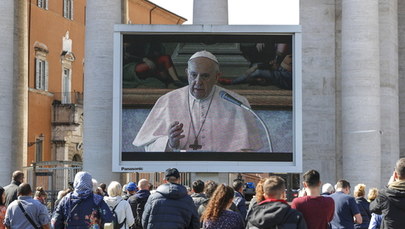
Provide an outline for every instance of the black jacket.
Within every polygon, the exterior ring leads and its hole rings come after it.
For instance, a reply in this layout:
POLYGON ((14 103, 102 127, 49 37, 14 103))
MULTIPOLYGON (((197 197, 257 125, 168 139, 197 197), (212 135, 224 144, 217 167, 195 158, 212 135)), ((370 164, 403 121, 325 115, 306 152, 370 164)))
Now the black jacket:
POLYGON ((383 214, 383 218, 382 222, 381 229, 397 229, 404 228, 405 222, 405 181, 396 181, 391 184, 388 188, 380 190, 380 191, 376 199, 370 204, 370 208, 371 212, 378 214, 383 214))
POLYGON ((262 203, 253 205, 252 209, 248 212, 247 219, 247 224, 246 229, 306 229, 307 227, 304 219, 302 214, 296 210, 291 208, 287 203, 280 202, 263 202, 262 203))
POLYGON ((159 186, 156 191, 156 192, 150 195, 146 204, 142 218, 142 224, 144 229, 198 229, 200 224, 196 208, 192 199, 187 193, 187 191, 185 187, 181 185, 173 183, 168 183, 159 186))
POLYGON ((12 202, 18 198, 17 194, 17 190, 19 186, 21 183, 17 181, 12 181, 10 184, 4 187, 5 192, 6 203, 5 201, 5 206, 7 206, 12 202))
POLYGON ((131 207, 132 211, 135 221, 134 225, 131 227, 134 229, 142 229, 142 213, 143 215, 145 205, 150 194, 149 190, 139 190, 137 193, 129 197, 128 201, 131 207))

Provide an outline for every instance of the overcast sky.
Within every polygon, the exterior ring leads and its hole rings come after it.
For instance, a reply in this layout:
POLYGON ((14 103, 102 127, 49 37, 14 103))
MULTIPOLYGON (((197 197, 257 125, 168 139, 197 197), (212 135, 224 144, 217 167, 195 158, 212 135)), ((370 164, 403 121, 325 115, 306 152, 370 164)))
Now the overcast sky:
MULTIPOLYGON (((299 0, 228 0, 229 14, 229 24, 273 24, 290 25, 299 24, 299 0)), ((184 24, 192 24, 193 0, 148 0, 172 12, 189 20, 184 24)))

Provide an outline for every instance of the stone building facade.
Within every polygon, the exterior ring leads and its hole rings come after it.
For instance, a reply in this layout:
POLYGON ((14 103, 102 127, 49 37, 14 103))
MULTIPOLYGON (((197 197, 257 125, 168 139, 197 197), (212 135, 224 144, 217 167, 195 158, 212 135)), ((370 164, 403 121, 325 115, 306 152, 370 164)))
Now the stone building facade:
MULTIPOLYGON (((87 0, 79 1, 69 0, 59 1, 41 0, 23 1, 5 0, 0 7, 1 16, 0 27, 2 31, 0 38, 1 60, 0 66, 3 71, 1 75, 0 125, 4 131, 0 134, 1 159, 0 166, 0 186, 9 183, 12 171, 43 161, 83 161, 83 102, 85 75, 84 70, 85 62, 85 48, 86 14, 87 0)), ((119 7, 122 20, 116 23, 161 24, 182 24, 185 19, 151 2, 144 0, 128 0, 124 1, 111 1, 119 7)), ((102 14, 97 14, 95 18, 100 19, 102 14)), ((94 92, 100 91, 95 87, 94 92)))

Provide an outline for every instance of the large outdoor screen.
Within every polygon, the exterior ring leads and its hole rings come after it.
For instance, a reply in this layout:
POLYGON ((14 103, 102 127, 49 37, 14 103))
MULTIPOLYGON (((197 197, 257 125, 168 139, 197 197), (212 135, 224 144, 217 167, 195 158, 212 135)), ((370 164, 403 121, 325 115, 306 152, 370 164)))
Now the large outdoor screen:
POLYGON ((301 99, 301 35, 299 26, 260 26, 168 25, 116 25, 114 39, 113 155, 113 172, 151 172, 160 171, 168 167, 175 167, 184 172, 301 172, 302 166, 301 99), (192 56, 203 61, 190 60, 192 56))

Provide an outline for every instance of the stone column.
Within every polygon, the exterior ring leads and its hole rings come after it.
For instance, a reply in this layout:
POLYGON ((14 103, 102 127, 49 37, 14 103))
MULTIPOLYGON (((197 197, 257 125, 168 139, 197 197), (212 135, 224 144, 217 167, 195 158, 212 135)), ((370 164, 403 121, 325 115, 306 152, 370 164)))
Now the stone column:
POLYGON ((0 128, 0 159, 0 184, 5 185, 9 183, 11 179, 12 167, 12 134, 13 130, 12 126, 13 120, 13 75, 14 58, 13 56, 14 18, 14 8, 15 0, 4 0, 0 5, 0 48, 1 52, 0 59, 0 67, 1 71, 0 78, 0 128))
POLYGON ((193 24, 218 24, 227 25, 228 23, 228 1, 226 0, 194 0, 193 11, 193 24))
MULTIPOLYGON (((205 24, 228 25, 228 0, 194 0, 193 11, 193 24, 205 24)), ((191 181, 199 179, 205 181, 209 179, 223 183, 228 183, 229 177, 227 173, 191 173, 191 181)))
POLYGON ((121 0, 121 23, 123 24, 127 24, 129 20, 129 14, 128 1, 130 0, 121 0))
POLYGON ((401 0, 403 1, 398 1, 398 54, 399 60, 398 58, 399 68, 399 118, 400 122, 399 125, 400 129, 399 133, 400 139, 400 156, 405 158, 405 1, 401 0))
POLYGON ((336 52, 335 45, 336 41, 335 34, 335 0, 308 0, 304 1, 300 1, 300 23, 302 26, 302 51, 303 55, 302 62, 302 101, 303 135, 303 172, 314 169, 320 172, 322 181, 331 183, 335 182, 336 176, 336 157, 335 153, 336 143, 336 87, 335 58, 336 52))
POLYGON ((98 0, 87 0, 85 46, 84 108, 84 151, 83 155, 84 169, 92 174, 94 178, 100 182, 107 183, 114 180, 119 181, 119 173, 112 173, 112 129, 113 67, 113 25, 121 23, 121 0, 100 1, 98 0))
POLYGON ((379 51, 379 31, 378 8, 378 0, 343 0, 342 5, 342 107, 342 144, 343 178, 348 180, 353 186, 359 183, 364 183, 371 187, 380 187, 381 155, 380 112, 380 74, 379 51))
POLYGON ((27 165, 27 149, 28 127, 28 8, 28 1, 16 1, 15 8, 15 25, 14 29, 15 33, 14 42, 14 57, 16 61, 14 63, 14 75, 13 98, 13 126, 12 153, 13 170, 22 169, 20 168, 27 165))
POLYGON ((398 78, 398 0, 379 0, 379 12, 380 56, 380 62, 381 112, 381 128, 382 132, 381 139, 381 184, 386 184, 392 174, 395 163, 399 157, 399 101, 398 78))

